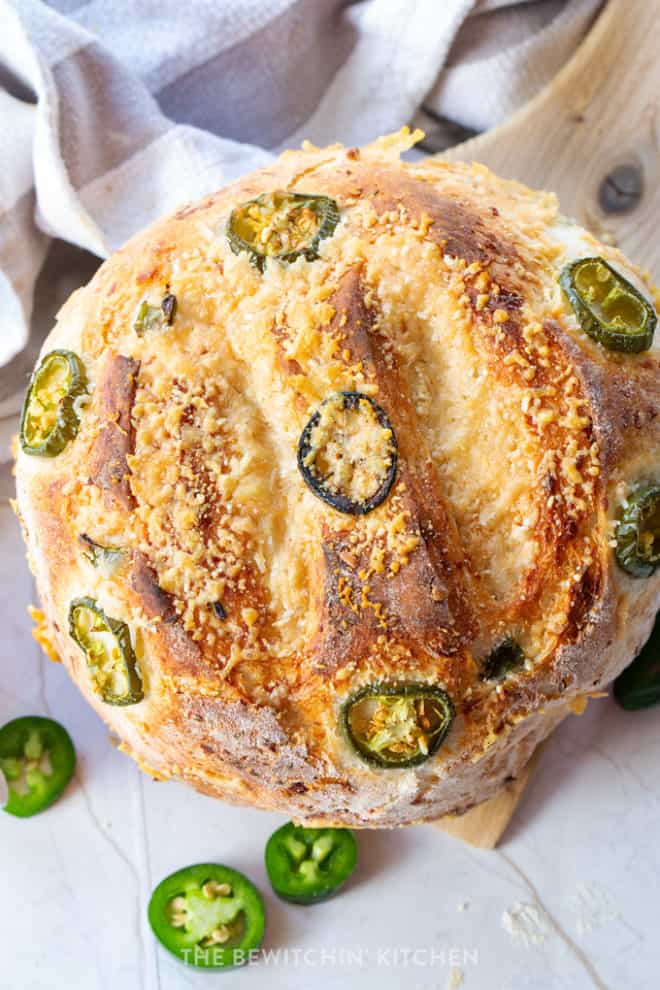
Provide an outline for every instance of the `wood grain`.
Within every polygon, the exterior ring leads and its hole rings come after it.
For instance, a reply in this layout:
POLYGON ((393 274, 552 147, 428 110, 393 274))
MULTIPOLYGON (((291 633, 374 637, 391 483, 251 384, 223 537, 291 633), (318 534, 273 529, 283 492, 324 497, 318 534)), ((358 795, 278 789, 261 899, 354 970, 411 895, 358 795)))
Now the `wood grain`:
POLYGON ((444 152, 442 156, 452 160, 480 160, 502 176, 516 179, 533 187, 553 190, 558 194, 563 212, 572 216, 600 238, 615 243, 660 282, 660 239, 657 235, 660 206, 660 0, 609 0, 584 42, 548 87, 499 127, 444 152), (625 213, 608 214, 599 203, 599 187, 612 168, 629 163, 641 171, 644 192, 635 208, 625 213))

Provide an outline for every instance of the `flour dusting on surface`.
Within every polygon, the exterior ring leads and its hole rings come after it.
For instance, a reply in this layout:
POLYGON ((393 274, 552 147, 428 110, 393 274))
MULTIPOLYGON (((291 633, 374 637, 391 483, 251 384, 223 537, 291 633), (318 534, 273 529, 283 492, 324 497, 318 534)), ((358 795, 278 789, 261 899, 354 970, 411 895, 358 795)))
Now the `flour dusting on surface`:
POLYGON ((514 940, 526 946, 543 944, 551 933, 551 927, 548 917, 539 906, 534 904, 517 902, 510 909, 503 912, 501 922, 502 926, 514 940))
POLYGON ((577 888, 575 895, 569 900, 569 906, 576 916, 576 927, 578 935, 582 937, 609 923, 622 920, 621 914, 611 893, 598 884, 580 884, 577 888))

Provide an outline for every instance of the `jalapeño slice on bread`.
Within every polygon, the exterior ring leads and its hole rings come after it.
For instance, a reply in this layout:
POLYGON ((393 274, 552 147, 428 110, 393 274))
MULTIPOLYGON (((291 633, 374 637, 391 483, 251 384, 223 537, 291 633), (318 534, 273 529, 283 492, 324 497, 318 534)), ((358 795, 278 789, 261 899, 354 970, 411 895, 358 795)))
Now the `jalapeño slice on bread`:
POLYGON ((20 426, 20 441, 22 449, 27 454, 45 457, 53 457, 59 454, 77 434, 80 421, 80 401, 87 391, 87 381, 84 367, 79 357, 70 350, 55 350, 45 356, 34 373, 28 388, 23 407, 20 426))
POLYGON ((235 254, 245 251, 258 269, 262 272, 268 257, 290 263, 302 257, 309 261, 317 259, 320 241, 333 233, 340 219, 339 211, 335 200, 325 196, 284 191, 266 193, 236 207, 230 215, 226 232, 230 247, 235 254))
POLYGON ((84 549, 82 554, 94 568, 104 568, 108 570, 114 569, 121 561, 124 556, 124 551, 119 547, 112 545, 105 545, 97 542, 84 533, 79 536, 79 542, 84 549))
POLYGON ((339 392, 328 397, 310 418, 301 435, 298 448, 298 466, 304 480, 315 495, 337 510, 352 515, 366 514, 383 502, 390 490, 396 474, 397 460, 397 445, 393 428, 384 410, 367 395, 359 392, 339 392))
POLYGON ((408 682, 381 682, 362 688, 345 702, 342 712, 344 728, 354 751, 366 762, 381 768, 407 768, 423 763, 436 752, 449 730, 455 714, 454 706, 448 694, 441 688, 429 684, 408 682))
POLYGON ((161 330, 172 325, 177 309, 177 299, 173 294, 168 292, 164 296, 159 306, 154 306, 146 300, 142 301, 138 309, 133 326, 137 335, 141 337, 148 333, 161 330))
POLYGON ((660 562, 660 485, 645 485, 627 497, 627 503, 620 516, 615 533, 616 545, 615 553, 617 561, 621 568, 633 577, 648 577, 652 575, 660 562))
POLYGON ((94 688, 105 703, 115 705, 130 705, 143 700, 144 694, 136 656, 131 640, 129 628, 125 622, 107 616, 94 599, 87 597, 72 601, 69 612, 69 633, 85 654, 94 688))
POLYGON ((651 346, 657 319, 654 309, 635 287, 601 257, 580 259, 566 266, 560 274, 560 285, 574 311, 583 330, 607 349, 632 353, 638 353, 646 350, 651 346))

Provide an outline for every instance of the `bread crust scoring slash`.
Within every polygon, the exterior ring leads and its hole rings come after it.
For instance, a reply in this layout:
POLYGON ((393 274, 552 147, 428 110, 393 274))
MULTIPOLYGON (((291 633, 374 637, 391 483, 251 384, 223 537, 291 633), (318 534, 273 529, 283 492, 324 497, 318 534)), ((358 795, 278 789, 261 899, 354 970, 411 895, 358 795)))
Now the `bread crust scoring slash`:
MULTIPOLYGON (((627 665, 647 638, 660 603, 660 508, 651 496, 660 486, 660 352, 650 330, 639 353, 606 348, 562 290, 559 277, 579 258, 599 258, 653 309, 654 289, 633 263, 560 215, 555 198, 497 178, 482 166, 398 159, 415 137, 403 132, 362 149, 306 147, 151 226, 115 254, 65 305, 43 350, 74 353, 84 369, 88 395, 64 448, 50 458, 17 453, 18 506, 53 646, 86 697, 145 769, 230 801, 277 809, 305 822, 388 827, 431 819, 486 800, 523 767, 537 743, 627 665), (93 671, 110 677, 118 658, 91 656, 68 634, 70 604, 85 599, 117 623, 141 679, 141 691, 121 694, 122 705, 105 703, 93 671), (146 333, 145 306, 173 299, 146 333)), ((627 310, 615 300, 607 305, 608 326, 618 333, 627 310)))

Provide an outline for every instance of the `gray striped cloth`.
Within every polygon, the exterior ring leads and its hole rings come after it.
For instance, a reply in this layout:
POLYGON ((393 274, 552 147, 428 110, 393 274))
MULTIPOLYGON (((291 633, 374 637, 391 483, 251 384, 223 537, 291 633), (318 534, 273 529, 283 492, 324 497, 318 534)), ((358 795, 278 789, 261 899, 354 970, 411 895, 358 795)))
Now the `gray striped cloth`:
POLYGON ((268 161, 279 150, 308 138, 319 145, 336 140, 356 145, 412 122, 427 130, 426 150, 435 150, 500 121, 548 81, 576 47, 597 11, 599 0, 197 0, 0 0, 0 420, 13 406, 9 396, 22 390, 24 377, 61 297, 88 277, 96 262, 61 241, 102 258, 155 218, 268 161), (58 240, 59 266, 37 280, 54 238, 58 240))

